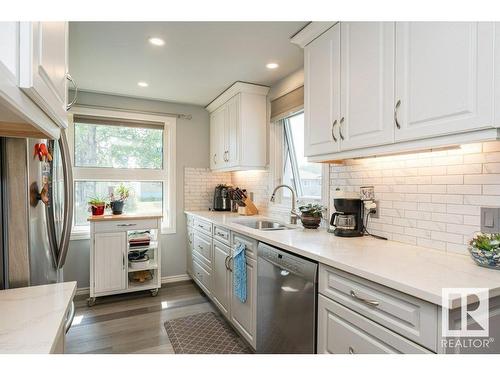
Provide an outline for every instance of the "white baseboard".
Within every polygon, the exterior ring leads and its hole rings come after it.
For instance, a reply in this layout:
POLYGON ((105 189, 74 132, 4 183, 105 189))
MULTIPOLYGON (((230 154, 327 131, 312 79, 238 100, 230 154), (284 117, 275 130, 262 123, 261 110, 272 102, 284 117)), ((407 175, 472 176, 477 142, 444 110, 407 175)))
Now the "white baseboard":
MULTIPOLYGON (((161 278, 161 283, 164 284, 172 283, 177 282, 191 280, 191 277, 187 274, 179 274, 181 275, 167 276, 161 278)), ((80 295, 89 295, 90 291, 90 290, 89 286, 84 288, 77 288, 75 295, 79 296, 80 295)))
POLYGON ((77 296, 82 295, 89 295, 90 293, 90 288, 88 287, 84 287, 86 288, 77 288, 75 295, 77 296))
POLYGON ((191 280, 191 277, 187 274, 182 274, 180 275, 169 276, 163 277, 161 279, 161 283, 164 284, 176 282, 183 281, 191 280))

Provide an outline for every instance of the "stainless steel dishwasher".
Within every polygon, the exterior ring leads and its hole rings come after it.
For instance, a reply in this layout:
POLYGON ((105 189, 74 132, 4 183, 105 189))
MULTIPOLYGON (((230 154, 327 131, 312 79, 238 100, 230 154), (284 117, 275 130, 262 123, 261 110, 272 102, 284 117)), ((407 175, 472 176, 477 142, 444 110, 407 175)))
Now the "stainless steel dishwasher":
POLYGON ((258 246, 257 284, 257 353, 316 353, 316 317, 317 295, 317 263, 260 242, 258 246))

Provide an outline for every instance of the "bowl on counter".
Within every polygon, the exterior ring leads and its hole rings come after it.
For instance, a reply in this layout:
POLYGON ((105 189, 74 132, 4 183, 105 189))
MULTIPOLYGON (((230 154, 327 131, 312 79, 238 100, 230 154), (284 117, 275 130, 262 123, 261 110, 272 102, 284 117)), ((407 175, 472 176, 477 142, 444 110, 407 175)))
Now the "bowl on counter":
POLYGON ((476 264, 480 266, 500 270, 500 234, 477 233, 469 243, 468 250, 476 264))

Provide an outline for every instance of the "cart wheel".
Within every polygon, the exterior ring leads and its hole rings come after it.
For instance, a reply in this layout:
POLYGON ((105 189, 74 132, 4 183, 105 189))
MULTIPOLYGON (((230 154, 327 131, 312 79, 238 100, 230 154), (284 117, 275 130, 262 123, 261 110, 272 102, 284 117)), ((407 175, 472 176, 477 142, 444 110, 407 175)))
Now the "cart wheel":
POLYGON ((96 299, 95 297, 91 297, 87 299, 87 303, 88 307, 91 307, 95 305, 96 299))
POLYGON ((158 294, 158 288, 150 290, 151 294, 152 297, 156 297, 158 294))

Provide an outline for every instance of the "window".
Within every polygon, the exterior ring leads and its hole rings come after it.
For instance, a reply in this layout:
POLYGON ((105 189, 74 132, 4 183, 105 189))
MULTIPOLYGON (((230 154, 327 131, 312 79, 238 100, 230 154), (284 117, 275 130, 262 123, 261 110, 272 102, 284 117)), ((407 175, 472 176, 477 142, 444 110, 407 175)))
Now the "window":
MULTIPOLYGON (((322 165, 318 163, 309 163, 304 155, 304 113, 302 112, 279 121, 278 124, 283 127, 283 157, 282 182, 293 187, 297 193, 299 199, 304 200, 321 200, 322 184, 322 165)), ((290 197, 290 192, 284 189, 283 197, 290 197)))
POLYGON ((130 189, 130 195, 124 208, 124 213, 141 214, 163 214, 162 233, 171 233, 175 231, 175 130, 176 118, 85 108, 75 108, 69 130, 69 141, 72 152, 74 183, 74 216, 73 235, 88 234, 88 200, 93 197, 107 198, 121 182, 130 189))

